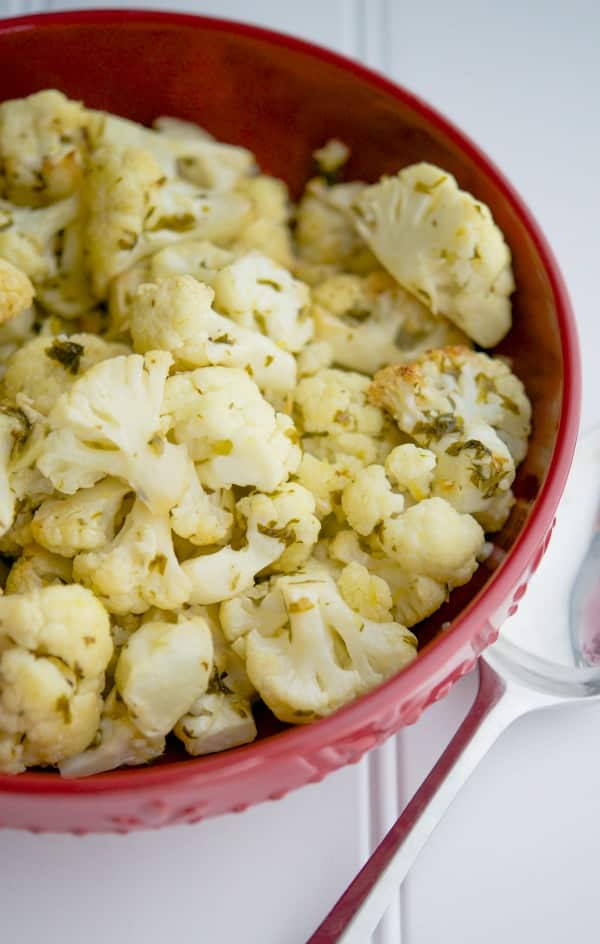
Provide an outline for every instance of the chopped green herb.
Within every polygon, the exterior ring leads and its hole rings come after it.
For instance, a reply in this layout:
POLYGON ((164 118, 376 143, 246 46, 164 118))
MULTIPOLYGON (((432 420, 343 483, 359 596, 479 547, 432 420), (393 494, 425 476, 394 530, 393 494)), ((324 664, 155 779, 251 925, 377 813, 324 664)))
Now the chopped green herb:
POLYGON ((62 695, 55 701, 55 710, 61 714, 62 714, 63 720, 65 724, 70 724, 72 717, 70 702, 66 695, 62 695))
POLYGON ((273 280, 269 279, 263 279, 257 279, 257 284, 267 286, 273 288, 276 292, 281 292, 283 287, 273 280))
POLYGON ((138 239, 138 235, 133 231, 126 230, 120 238, 117 243, 118 248, 124 251, 132 250, 136 246, 138 239))
POLYGON ((212 451, 217 455, 221 455, 225 456, 231 454, 233 447, 233 443, 229 440, 217 440, 212 443, 212 451))
POLYGON ((291 613, 301 613, 306 612, 314 608, 314 604, 308 597, 302 597, 297 600, 292 602, 288 606, 288 611, 291 613))
POLYGON ((440 414, 439 416, 433 417, 427 422, 418 422, 413 428, 412 433, 418 441, 423 441, 426 445, 433 439, 440 439, 446 434, 462 431, 463 425, 461 418, 450 414, 440 414))
POLYGON ((149 565, 149 570, 152 571, 156 570, 162 577, 164 574, 166 569, 167 563, 167 557, 163 554, 157 554, 152 560, 149 565))
POLYGON ((183 213, 160 217, 152 226, 147 229, 151 232, 166 229, 176 232, 184 232, 193 228, 196 222, 195 216, 191 213, 183 213))
POLYGON ((207 693, 211 694, 215 694, 219 693, 224 694, 232 694, 232 689, 230 689, 225 680, 229 677, 227 671, 220 672, 216 669, 215 669, 207 687, 207 693))
POLYGON ((79 370, 81 358, 84 352, 84 346, 76 342, 55 340, 49 347, 47 347, 45 352, 48 357, 60 363, 67 371, 73 375, 77 374, 79 370))
POLYGON ((519 409, 516 403, 512 399, 505 395, 501 394, 501 399, 503 408, 507 411, 519 416, 519 409))
POLYGON ((260 533, 266 536, 271 537, 283 542, 287 547, 296 541, 296 535, 294 531, 290 526, 298 523, 298 519, 292 519, 287 525, 279 528, 265 526, 265 525, 258 524, 257 528, 260 533))

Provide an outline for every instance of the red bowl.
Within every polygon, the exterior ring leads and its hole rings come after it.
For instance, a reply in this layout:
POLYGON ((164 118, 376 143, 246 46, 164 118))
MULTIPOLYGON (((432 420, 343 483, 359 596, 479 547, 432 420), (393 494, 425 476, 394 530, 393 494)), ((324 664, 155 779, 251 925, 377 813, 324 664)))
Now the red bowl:
POLYGON ((0 23, 0 87, 4 98, 22 96, 44 87, 55 87, 93 107, 107 109, 146 123, 162 113, 200 122, 219 138, 251 147, 265 171, 283 177, 297 194, 309 174, 312 149, 336 135, 353 148, 347 177, 370 180, 419 159, 436 162, 453 173, 461 185, 489 204, 512 249, 517 287, 514 303, 515 327, 501 347, 526 385, 534 406, 534 429, 530 450, 516 481, 517 504, 497 543, 497 550, 467 587, 455 592, 449 605, 418 629, 423 648, 417 660, 400 674, 337 713, 307 727, 275 729, 265 717, 258 742, 220 754, 191 760, 174 751, 153 767, 123 770, 78 781, 63 781, 57 774, 34 771, 17 776, 0 775, 0 826, 76 833, 130 830, 198 820, 276 797, 352 762, 404 725, 414 723, 429 704, 445 695, 455 681, 471 669, 479 653, 496 638, 499 626, 515 609, 548 544, 555 512, 571 462, 577 432, 580 394, 580 369, 574 318, 558 268, 543 235, 520 197, 477 146, 421 100, 364 67, 316 46, 258 28, 212 19, 163 13, 120 10, 61 13, 7 20, 0 23))

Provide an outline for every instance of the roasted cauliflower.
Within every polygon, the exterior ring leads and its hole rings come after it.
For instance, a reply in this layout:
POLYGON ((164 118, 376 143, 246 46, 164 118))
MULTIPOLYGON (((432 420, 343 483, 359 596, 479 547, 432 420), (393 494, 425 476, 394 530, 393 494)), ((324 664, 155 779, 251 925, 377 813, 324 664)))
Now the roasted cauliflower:
POLYGON ((363 188, 353 201, 352 208, 356 229, 379 261, 404 288, 416 296, 436 315, 445 315, 482 347, 492 347, 506 335, 511 325, 510 296, 515 287, 509 249, 487 206, 459 188, 454 176, 433 165, 422 162, 405 168, 395 177, 385 177, 374 185, 363 188))
POLYGON ((12 744, 10 753, 0 749, 4 771, 18 772, 30 766, 55 764, 83 750, 93 738, 100 720, 105 669, 113 652, 107 613, 91 591, 75 584, 68 586, 51 586, 22 593, 0 596, 0 736, 12 744))
POLYGON ((158 349, 170 351, 178 367, 187 368, 214 366, 244 369, 263 391, 279 397, 291 396, 296 381, 296 367, 293 357, 282 349, 278 342, 255 331, 234 323, 213 309, 214 290, 187 275, 158 279, 156 283, 142 285, 135 294, 130 309, 131 329, 135 350, 141 353, 158 349))
POLYGON ((173 736, 194 757, 245 745, 261 733, 267 709, 285 723, 302 724, 329 714, 406 667, 415 659, 421 622, 436 612, 492 551, 485 534, 502 528, 514 505, 513 482, 527 451, 532 415, 527 393, 505 360, 477 349, 494 345, 510 330, 513 280, 510 250, 488 209, 441 168, 418 163, 374 184, 350 179, 349 148, 335 138, 313 151, 314 171, 295 205, 285 182, 261 172, 251 151, 215 140, 205 129, 176 117, 158 116, 151 129, 47 90, 0 104, 0 772, 52 765, 70 779, 152 762, 173 747, 173 736))
POLYGON ((153 512, 166 512, 179 501, 188 483, 189 465, 185 449, 167 441, 161 423, 161 413, 167 375, 173 358, 166 352, 156 351, 148 354, 113 357, 93 366, 57 399, 48 416, 50 429, 37 462, 38 468, 62 493, 73 494, 80 488, 90 487, 107 474, 126 480, 153 512))
POLYGON ((330 713, 359 694, 373 687, 415 659, 417 640, 406 627, 392 621, 376 622, 354 611, 344 600, 330 577, 311 575, 273 578, 267 596, 257 604, 249 601, 254 610, 245 640, 245 657, 248 676, 261 697, 279 719, 293 723, 305 723, 330 713), (263 609, 270 609, 270 619, 263 621, 263 609))
POLYGON ((503 361, 460 347, 449 347, 426 353, 409 366, 391 366, 377 373, 371 388, 371 401, 392 413, 401 430, 435 453, 436 461, 432 492, 444 498, 460 511, 484 515, 487 529, 494 530, 502 526, 511 508, 510 490, 517 466, 525 455, 531 420, 531 406, 521 382, 503 361))

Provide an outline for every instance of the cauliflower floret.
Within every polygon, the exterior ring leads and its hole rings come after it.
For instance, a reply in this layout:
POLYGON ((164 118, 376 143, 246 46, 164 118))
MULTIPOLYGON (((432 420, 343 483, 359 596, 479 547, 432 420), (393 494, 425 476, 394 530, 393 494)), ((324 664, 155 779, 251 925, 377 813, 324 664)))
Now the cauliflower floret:
POLYGON ((253 214, 237 236, 231 247, 234 251, 244 253, 251 249, 255 249, 289 270, 294 265, 291 232, 289 227, 290 205, 287 187, 283 181, 266 175, 258 175, 241 179, 236 189, 251 200, 253 214))
POLYGON ((274 533, 283 526, 286 549, 269 569, 270 572, 292 572, 302 567, 308 560, 317 541, 321 525, 319 519, 315 514, 316 501, 314 497, 308 489, 297 483, 288 482, 280 486, 277 491, 270 495, 277 512, 277 523, 274 527, 274 533))
POLYGON ((32 535, 39 544, 49 550, 64 557, 73 557, 81 552, 99 550, 114 538, 125 496, 132 490, 128 485, 116 479, 106 478, 90 488, 82 489, 71 496, 52 498, 43 502, 35 513, 31 526, 32 535))
POLYGON ((389 480, 398 490, 407 494, 414 502, 418 502, 430 496, 437 461, 435 454, 430 450, 418 447, 411 443, 406 443, 395 447, 389 454, 385 461, 385 471, 389 480))
POLYGON ((274 409, 261 395, 257 386, 244 371, 221 367, 208 367, 172 376, 167 380, 163 412, 169 420, 175 442, 185 444, 192 459, 196 462, 199 476, 203 484, 213 489, 227 488, 232 485, 251 486, 266 492, 273 491, 297 469, 301 456, 297 442, 298 436, 290 418, 274 409))
POLYGON ((350 432, 332 435, 326 434, 318 434, 301 437, 301 446, 304 451, 320 459, 331 463, 346 462, 353 459, 358 461, 363 466, 376 463, 381 464, 394 447, 405 440, 393 423, 385 421, 382 432, 377 436, 371 436, 367 434, 350 432))
POLYGON ((187 559, 181 566, 192 585, 190 602, 194 604, 209 604, 221 602, 250 587, 257 574, 267 568, 285 570, 296 562, 305 560, 317 539, 320 523, 312 513, 314 505, 310 495, 302 486, 290 484, 269 495, 255 493, 238 500, 236 507, 237 526, 234 530, 231 544, 216 551, 187 559))
POLYGON ((296 372, 294 358, 271 340, 252 330, 239 326, 212 309, 214 290, 188 275, 159 279, 157 283, 142 285, 137 291, 130 307, 131 331, 136 351, 143 353, 155 349, 169 350, 180 368, 201 367, 212 365, 245 369, 261 389, 282 396, 289 396, 295 384, 296 372))
POLYGON ((271 581, 263 581, 250 587, 244 592, 225 601, 218 608, 219 622, 226 641, 230 644, 233 651, 242 657, 245 651, 245 640, 248 634, 256 625, 258 621, 266 634, 273 634, 285 622, 286 611, 282 595, 271 593, 271 581))
POLYGON ((333 362, 333 352, 330 345, 327 342, 319 340, 315 340, 308 343, 304 349, 297 355, 297 369, 299 378, 311 376, 332 366, 333 362))
POLYGON ((27 275, 36 287, 48 279, 58 274, 59 268, 56 251, 59 234, 76 219, 78 211, 78 197, 72 196, 44 208, 32 209, 25 207, 19 207, 0 199, 0 256, 27 275))
POLYGON ((197 756, 224 750, 253 741, 258 734, 252 713, 251 701, 255 695, 255 690, 247 676, 243 662, 226 642, 217 615, 203 610, 211 631, 214 651, 213 668, 206 692, 199 696, 186 714, 178 722, 173 732, 183 742, 188 753, 197 756))
POLYGON ((188 484, 189 465, 185 448, 174 445, 163 438, 160 415, 166 378, 173 359, 167 352, 155 351, 144 356, 134 355, 113 357, 92 367, 57 399, 48 417, 51 431, 44 443, 37 467, 61 493, 73 494, 80 488, 90 487, 106 475, 123 478, 155 514, 165 513, 179 500, 188 484))
POLYGON ((361 183, 350 183, 328 186, 319 178, 309 181, 297 210, 296 225, 297 250, 302 260, 314 265, 327 265, 353 273, 363 274, 378 268, 377 261, 353 224, 351 206, 366 186, 361 183))
POLYGON ((415 659, 417 641, 409 630, 395 622, 375 622, 354 612, 342 599, 332 578, 322 575, 299 575, 294 577, 277 577, 272 579, 269 594, 280 596, 279 620, 271 619, 270 625, 263 621, 262 612, 268 597, 256 607, 254 625, 245 638, 246 668, 250 679, 265 702, 279 719, 292 723, 303 723, 327 714, 378 684, 415 659))
POLYGON ((138 289, 142 284, 154 282, 170 276, 191 275, 200 282, 212 286, 219 270, 233 260, 234 256, 229 250, 223 249, 206 240, 190 240, 170 245, 147 257, 113 279, 110 284, 109 295, 110 330, 112 335, 118 336, 129 332, 131 317, 131 304, 138 289))
POLYGON ((222 489, 215 491, 206 491, 201 483, 197 470, 194 465, 190 471, 188 487, 179 501, 170 511, 171 529, 179 536, 198 546, 226 543, 230 537, 233 520, 234 495, 230 489, 222 489))
POLYGON ((168 516, 154 516, 141 500, 136 500, 121 529, 114 539, 98 551, 82 553, 75 557, 73 564, 73 578, 93 590, 111 613, 143 613, 153 605, 162 609, 176 609, 188 601, 192 588, 189 578, 180 565, 174 552, 168 516))
POLYGON ((3 462, 0 477, 0 553, 15 557, 22 551, 20 547, 33 541, 30 528, 33 513, 40 503, 54 491, 53 486, 35 467, 44 439, 45 432, 39 416, 24 403, 22 408, 5 403, 0 409, 0 458, 3 462))
POLYGON ((48 586, 58 584, 63 585, 72 583, 72 563, 64 557, 50 552, 44 548, 34 544, 28 544, 23 549, 23 553, 13 564, 7 577, 6 588, 6 593, 25 593, 48 586))
POLYGON ((145 736, 134 723, 116 689, 114 687, 105 701, 99 726, 89 747, 82 752, 69 757, 58 764, 62 776, 69 779, 87 776, 125 766, 134 766, 147 763, 164 753, 165 747, 165 737, 160 735, 149 737, 145 736))
POLYGON ((201 615, 182 612, 175 623, 163 618, 144 623, 129 639, 122 649, 115 671, 116 687, 137 727, 147 737, 165 736, 180 718, 186 714, 199 696, 206 691, 212 670, 213 654, 212 636, 208 623, 201 615))
POLYGON ((347 145, 338 139, 334 138, 328 140, 324 145, 313 151, 313 158, 321 176, 327 183, 332 184, 338 180, 340 174, 350 157, 351 152, 347 145))
POLYGON ((328 369, 301 380, 297 386, 295 394, 295 402, 302 431, 309 434, 327 434, 332 435, 355 432, 375 437, 381 433, 384 425, 384 415, 380 409, 367 401, 367 395, 370 385, 370 379, 358 373, 333 369, 328 369))
POLYGON ((356 562, 351 562, 343 570, 337 582, 338 588, 344 600, 354 611, 367 618, 376 622, 392 621, 393 598, 390 588, 384 579, 374 574, 369 573, 366 567, 356 562))
MULTIPOLYGON (((257 730, 250 704, 247 700, 229 692, 217 689, 200 696, 174 728, 174 733, 183 743, 188 754, 195 756, 200 756, 230 749, 254 741, 257 735, 257 730)), ((231 651, 231 657, 239 658, 231 651)))
MULTIPOLYGON (((377 538, 373 536, 366 541, 350 530, 341 530, 329 544, 328 552, 332 560, 340 564, 359 564, 373 577, 377 577, 385 583, 391 593, 394 619, 406 626, 412 627, 436 611, 447 599, 448 588, 444 583, 422 575, 409 573, 401 565, 390 560, 382 550, 377 538)), ((375 605, 388 602, 385 589, 381 584, 376 584, 364 592, 358 591, 357 596, 345 600, 351 605, 359 599, 362 607, 366 605, 365 601, 371 599, 375 605), (369 597, 368 592, 375 595, 369 597)), ((343 596, 352 592, 348 587, 350 576, 344 578, 345 570, 341 574, 339 586, 343 596)), ((359 588, 366 578, 358 576, 352 570, 359 588)))
POLYGON ((4 376, 6 361, 18 348, 28 340, 34 337, 35 315, 34 307, 30 307, 17 315, 9 321, 0 324, 0 379, 4 376))
POLYGON ((391 560, 400 563, 408 572, 423 575, 452 586, 458 586, 467 583, 477 568, 477 557, 481 553, 485 542, 483 530, 471 515, 458 513, 447 501, 438 497, 432 497, 417 503, 395 518, 388 518, 381 524, 380 537, 382 548, 391 560))
POLYGON ((11 459, 18 444, 24 442, 29 437, 30 423, 22 410, 5 405, 4 407, 0 407, 0 535, 4 535, 11 526, 15 517, 16 499, 12 481, 11 459))
POLYGON ((0 258, 0 325, 9 321, 22 312, 30 308, 33 300, 34 290, 30 280, 26 274, 4 259, 0 258))
POLYGON ((91 741, 98 727, 102 705, 101 693, 104 685, 104 672, 113 651, 108 616, 99 601, 85 587, 72 586, 52 586, 22 594, 8 594, 0 598, 0 733, 6 738, 18 738, 18 745, 10 762, 10 772, 17 772, 28 766, 54 764, 83 750, 91 741))
POLYGON ((421 163, 404 168, 396 177, 385 177, 376 184, 365 188, 358 194, 352 207, 356 228, 380 262, 406 290, 417 296, 435 314, 445 315, 481 346, 492 347, 506 335, 511 325, 510 295, 515 288, 509 249, 487 206, 459 188, 453 176, 431 164, 421 163))
MULTIPOLYGON (((391 599, 397 607, 411 593, 416 592, 416 599, 408 610, 404 605, 401 611, 406 623, 414 624, 415 613, 421 618, 437 608, 444 599, 448 589, 468 581, 477 567, 477 560, 484 543, 483 530, 472 517, 458 514, 451 505, 439 498, 424 499, 403 512, 404 498, 392 491, 383 466, 371 466, 361 470, 345 488, 342 497, 342 509, 348 522, 355 532, 363 538, 370 536, 366 545, 367 555, 361 554, 360 537, 353 544, 338 533, 329 545, 329 552, 333 559, 345 563, 355 563, 366 567, 387 583, 391 599), (408 575, 427 578, 437 585, 416 586, 406 579, 408 575), (428 610, 431 599, 436 604, 428 610)), ((350 578, 346 576, 346 587, 350 578)))
POLYGON ((300 352, 313 336, 314 326, 308 311, 309 289, 305 284, 293 278, 289 272, 258 251, 252 251, 221 269, 214 282, 216 308, 242 327, 264 334, 284 350, 294 353, 300 352))
POLYGON ((56 270, 37 286, 36 297, 46 310, 62 318, 68 319, 81 318, 93 309, 96 302, 90 285, 85 266, 84 226, 81 219, 76 219, 61 231, 56 252, 56 270))
POLYGON ((315 500, 315 511, 319 518, 323 519, 332 513, 336 507, 341 508, 341 499, 345 487, 356 478, 362 468, 361 461, 351 456, 343 456, 336 462, 330 462, 319 459, 309 453, 304 453, 296 477, 299 483, 311 492, 315 500))
POLYGON ((352 481, 344 489, 341 500, 342 508, 350 526, 359 534, 365 536, 371 533, 382 521, 395 518, 404 511, 404 498, 392 491, 383 467, 379 465, 370 465, 358 472, 352 481))
POLYGON ((33 539, 31 531, 31 523, 35 509, 28 500, 18 504, 12 522, 9 527, 0 538, 0 554, 8 557, 17 558, 22 552, 23 547, 32 543, 33 539))
POLYGON ((36 337, 22 345, 8 360, 4 380, 4 389, 8 398, 16 402, 20 395, 24 395, 29 405, 42 415, 47 416, 60 395, 72 387, 76 380, 93 365, 129 351, 124 345, 107 342, 93 334, 83 333, 68 336, 60 335, 54 338, 36 337))
POLYGON ((369 378, 355 372, 327 369, 304 378, 298 383, 295 393, 295 409, 299 428, 303 431, 302 448, 319 458, 335 463, 342 457, 354 456, 364 465, 382 461, 391 449, 400 442, 397 430, 381 411, 368 402, 369 378))
POLYGON ((150 152, 164 173, 171 177, 180 176, 198 186, 225 191, 232 190, 240 180, 254 171, 255 161, 251 152, 241 147, 218 142, 192 123, 166 117, 158 118, 154 123, 156 131, 113 114, 95 112, 97 122, 92 142, 94 146, 117 150, 125 148, 142 148, 150 152))
POLYGON ((497 517, 499 509, 510 510, 510 500, 506 499, 515 475, 515 467, 525 455, 530 428, 531 407, 522 384, 503 361, 460 347, 451 347, 429 352, 410 365, 388 367, 377 374, 371 388, 371 401, 391 412, 402 430, 435 453, 437 458, 433 492, 449 501, 460 511, 497 517))
POLYGON ((386 364, 411 361, 423 351, 449 344, 468 343, 466 336, 445 318, 432 315, 421 303, 406 292, 385 273, 378 271, 364 277, 343 273, 329 277, 313 291, 314 304, 312 309, 317 337, 329 345, 334 362, 340 366, 372 374, 386 364))
POLYGON ((17 204, 42 205, 58 200, 74 192, 80 180, 83 156, 86 150, 86 137, 91 115, 77 102, 71 101, 58 91, 44 90, 24 98, 6 101, 0 105, 0 193, 17 204))
POLYGON ((87 217, 86 234, 89 267, 94 292, 99 299, 106 297, 109 280, 132 266, 139 260, 171 243, 191 238, 215 240, 227 239, 237 232, 250 211, 250 202, 238 193, 205 192, 185 180, 168 180, 150 152, 137 148, 114 149, 105 146, 94 153, 88 165, 84 194, 87 217))

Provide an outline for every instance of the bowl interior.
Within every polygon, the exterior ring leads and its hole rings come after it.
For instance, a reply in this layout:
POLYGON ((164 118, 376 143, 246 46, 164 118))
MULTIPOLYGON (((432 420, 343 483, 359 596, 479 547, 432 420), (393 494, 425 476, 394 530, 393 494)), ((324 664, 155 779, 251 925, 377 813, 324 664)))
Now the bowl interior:
MULTIPOLYGON (((147 124, 160 113, 197 121, 220 139, 249 146, 266 172, 283 177, 297 196, 310 173, 312 150, 334 135, 347 143, 353 151, 346 178, 371 180, 417 160, 436 162, 454 174, 461 185, 489 205, 512 250, 517 287, 514 299, 514 329, 500 347, 524 382, 534 407, 534 431, 527 457, 520 469, 515 488, 518 500, 507 526, 495 539, 497 549, 467 587, 455 592, 446 607, 416 629, 423 644, 435 644, 442 623, 453 618, 484 588, 527 522, 548 470, 555 449, 563 399, 564 366, 555 294, 537 244, 504 186, 468 142, 416 100, 375 77, 291 40, 279 45, 265 33, 232 29, 214 21, 164 20, 122 15, 121 23, 97 13, 89 18, 80 14, 78 20, 43 18, 44 36, 35 28, 4 25, 0 29, 0 98, 23 96, 42 88, 55 87, 93 107, 106 109, 147 124)), ((262 737, 279 728, 265 712, 260 724, 262 737)))

